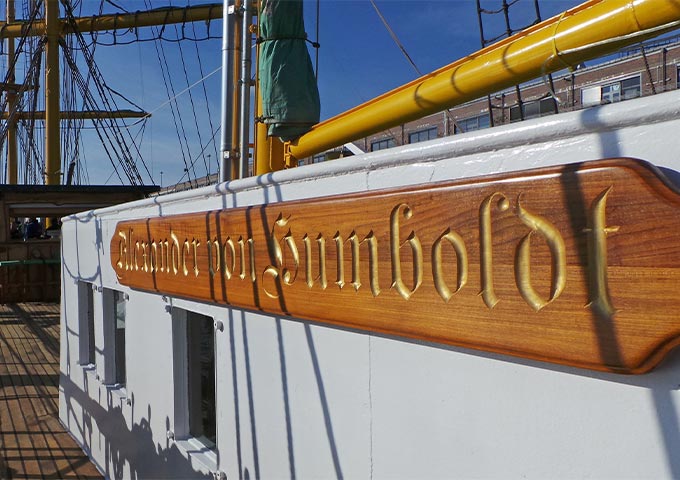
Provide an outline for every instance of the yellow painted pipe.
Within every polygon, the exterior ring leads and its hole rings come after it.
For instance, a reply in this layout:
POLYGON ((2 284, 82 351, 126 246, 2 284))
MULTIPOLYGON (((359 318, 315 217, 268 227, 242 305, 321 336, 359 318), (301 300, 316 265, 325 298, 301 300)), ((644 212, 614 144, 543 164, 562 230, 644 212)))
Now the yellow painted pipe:
POLYGON ((583 4, 422 77, 317 125, 293 143, 287 144, 286 157, 304 158, 331 148, 480 97, 567 67, 574 67, 581 62, 613 52, 623 47, 680 27, 680 0, 590 0, 583 4))

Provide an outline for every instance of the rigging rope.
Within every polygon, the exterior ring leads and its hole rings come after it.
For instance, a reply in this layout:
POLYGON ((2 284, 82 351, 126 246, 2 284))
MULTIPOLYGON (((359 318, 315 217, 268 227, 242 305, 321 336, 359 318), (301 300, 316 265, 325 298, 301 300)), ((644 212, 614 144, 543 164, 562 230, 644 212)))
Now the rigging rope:
POLYGON ((422 76, 422 73, 406 50, 405 48, 391 27, 379 9, 374 0, 369 0, 375 10, 377 14, 393 40, 404 55, 407 60, 419 76, 422 76))
POLYGON ((165 101, 156 107, 152 110, 148 112, 150 116, 151 115, 162 108, 171 103, 176 101, 176 99, 186 93, 191 89, 203 82, 208 78, 221 71, 221 66, 204 76, 176 94, 169 98, 165 101))
MULTIPOLYGON (((80 50, 88 68, 88 82, 83 78, 73 57, 72 53, 64 42, 61 42, 64 51, 64 55, 68 62, 83 97, 85 104, 92 110, 98 110, 96 100, 90 91, 90 84, 93 83, 98 95, 104 106, 103 110, 112 111, 117 110, 117 105, 105 81, 94 60, 92 53, 77 26, 72 8, 68 2, 63 2, 67 15, 67 19, 73 29, 74 35, 80 46, 80 50)), ((101 127, 95 129, 113 165, 112 152, 125 173, 130 183, 134 185, 144 184, 129 147, 125 139, 117 119, 110 118, 106 119, 95 119, 93 122, 96 127, 101 127)), ((125 130, 137 157, 141 163, 150 179, 151 175, 142 157, 138 147, 129 132, 125 130)))
MULTIPOLYGON (((394 31, 379 9, 374 0, 370 0, 371 4, 393 40, 418 75, 419 76, 423 76, 423 74, 407 51, 403 44, 399 39, 394 31)), ((444 114, 453 124, 457 128, 459 128, 457 123, 450 109, 445 109, 444 114)), ((447 135, 448 131, 443 133, 447 135)))
MULTIPOLYGON (((208 96, 206 84, 204 81, 206 77, 204 71, 200 53, 198 47, 198 43, 194 43, 195 48, 196 52, 196 57, 198 61, 200 77, 206 108, 210 131, 214 131, 215 129, 213 123, 211 111, 210 106, 210 102, 208 96)), ((213 135, 213 148, 215 155, 215 159, 219 159, 218 149, 216 140, 213 135)), ((195 35, 196 32, 195 23, 192 23, 192 28, 195 35)), ((215 70, 221 70, 221 65, 220 67, 215 70)), ((208 173, 210 171, 208 168, 208 173)))
MULTIPOLYGON (((199 141, 199 145, 203 144, 201 133, 201 130, 198 123, 198 119, 196 113, 196 109, 191 88, 188 92, 189 96, 194 123, 199 141)), ((182 43, 178 44, 179 48, 181 62, 184 76, 188 87, 190 83, 185 60, 184 55, 184 51, 181 44, 182 43)), ((203 160, 206 171, 207 175, 208 168, 207 161, 204 154, 203 156, 203 160)), ((196 173, 194 169, 194 175, 197 179, 196 173)), ((175 26, 175 30, 178 28, 175 26)))
MULTIPOLYGON (((154 44, 161 71, 164 84, 169 97, 170 95, 175 96, 174 86, 165 54, 162 42, 155 42, 154 44)), ((185 168, 185 172, 190 172, 190 167, 187 158, 187 152, 185 152, 185 145, 182 141, 182 136, 180 133, 180 123, 183 130, 183 123, 179 114, 179 110, 176 104, 172 102, 170 102, 171 113, 177 134, 183 161, 185 168)), ((184 130, 184 137, 186 141, 186 133, 184 130)), ((161 34, 162 36, 162 31, 165 27, 164 25, 161 30, 161 34)), ((189 173, 189 180, 192 185, 190 175, 189 173)), ((146 5, 148 0, 144 0, 146 5)), ((157 30, 154 26, 152 30, 157 30)))

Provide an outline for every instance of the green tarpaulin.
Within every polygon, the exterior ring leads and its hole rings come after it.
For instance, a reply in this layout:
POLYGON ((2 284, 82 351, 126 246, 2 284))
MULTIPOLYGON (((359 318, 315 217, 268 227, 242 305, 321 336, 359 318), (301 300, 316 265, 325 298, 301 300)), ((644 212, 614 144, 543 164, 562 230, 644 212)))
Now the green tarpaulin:
POLYGON ((285 141, 294 139, 306 132, 319 121, 320 111, 319 94, 311 61, 307 48, 304 25, 302 0, 264 0, 261 5, 260 20, 260 46, 259 61, 260 89, 263 106, 263 119, 268 126, 268 135, 279 137, 285 141))

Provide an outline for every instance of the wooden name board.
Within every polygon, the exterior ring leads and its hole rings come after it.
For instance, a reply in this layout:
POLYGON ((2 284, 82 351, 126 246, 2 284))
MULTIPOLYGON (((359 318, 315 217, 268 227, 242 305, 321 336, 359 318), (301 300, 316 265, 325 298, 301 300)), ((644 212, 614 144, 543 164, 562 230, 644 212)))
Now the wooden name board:
POLYGON ((584 368, 625 373, 641 373, 653 368, 680 339, 680 197, 652 165, 628 159, 616 159, 422 186, 121 222, 111 240, 111 262, 121 284, 134 288, 303 318, 330 324, 501 353, 584 368))

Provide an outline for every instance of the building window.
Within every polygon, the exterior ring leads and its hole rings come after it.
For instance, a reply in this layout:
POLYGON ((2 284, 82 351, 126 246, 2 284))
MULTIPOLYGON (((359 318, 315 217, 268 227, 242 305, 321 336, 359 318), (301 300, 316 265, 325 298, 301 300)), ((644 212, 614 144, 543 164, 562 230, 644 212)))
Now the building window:
POLYGON ((126 313, 125 294, 114 290, 113 295, 114 317, 115 323, 114 346, 115 383, 122 386, 126 383, 125 339, 126 313))
POLYGON ((175 359, 176 405, 175 433, 181 438, 194 438, 210 449, 215 449, 217 443, 215 345, 214 320, 210 317, 193 312, 179 309, 173 309, 173 331, 175 359))
POLYGON ((409 136, 409 143, 416 143, 433 139, 437 138, 437 126, 410 133, 409 136))
POLYGON ((680 65, 678 65, 677 68, 676 85, 676 87, 680 89, 680 65))
POLYGON ((601 103, 605 104, 612 103, 639 97, 641 96, 641 83, 640 76, 638 76, 603 85, 601 91, 601 103))
POLYGON ((94 289, 94 285, 84 282, 78 282, 78 305, 79 327, 80 365, 94 365, 96 361, 95 336, 94 325, 94 289))
POLYGON ((396 145, 394 138, 389 138, 381 140, 375 141, 371 143, 371 151, 376 151, 395 147, 396 145))
POLYGON ((484 114, 476 116, 457 120, 454 128, 454 134, 463 133, 491 127, 490 126, 490 119, 489 114, 484 114))
POLYGON ((325 152, 323 153, 317 154, 312 157, 312 163, 320 163, 324 161, 326 156, 325 152))
MULTIPOLYGON (((540 117, 557 113, 556 104, 555 100, 550 97, 535 101, 524 102, 522 105, 523 113, 524 113, 523 117, 525 120, 540 117)), ((522 118, 519 105, 510 107, 510 122, 520 121, 522 118)))

